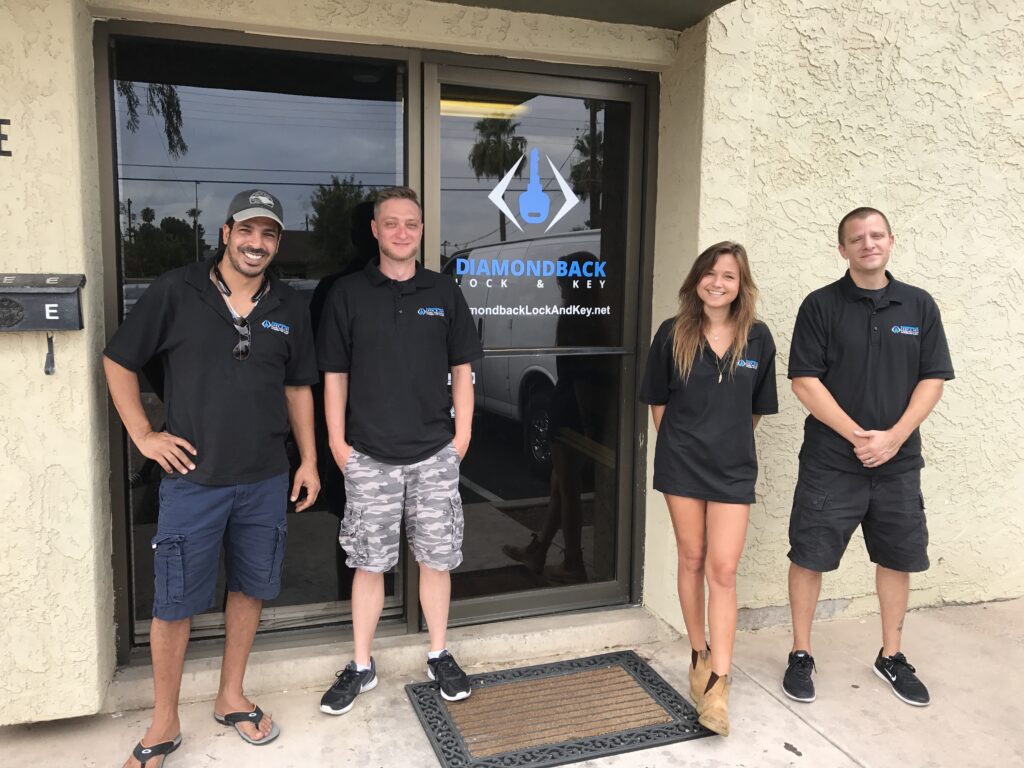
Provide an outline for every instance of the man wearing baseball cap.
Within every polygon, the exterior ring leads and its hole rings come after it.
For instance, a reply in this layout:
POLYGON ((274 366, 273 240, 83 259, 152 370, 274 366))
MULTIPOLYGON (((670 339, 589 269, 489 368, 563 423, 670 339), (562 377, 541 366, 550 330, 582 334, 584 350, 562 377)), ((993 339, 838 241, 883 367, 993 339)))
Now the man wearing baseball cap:
POLYGON ((286 513, 289 496, 300 512, 313 504, 319 491, 310 385, 319 380, 307 310, 300 296, 267 271, 277 252, 284 227, 281 203, 264 189, 241 191, 231 202, 222 232, 224 251, 211 259, 172 270, 152 282, 106 347, 103 362, 111 397, 129 435, 141 454, 164 468, 157 531, 153 539, 155 582, 151 644, 155 703, 152 723, 125 766, 155 768, 181 744, 178 699, 192 616, 215 606, 219 555, 223 545, 227 588, 225 647, 214 717, 252 745, 268 745, 281 729, 243 694, 243 677, 263 603, 279 594, 287 528, 286 513), (143 408, 137 372, 155 357, 164 373, 165 431, 155 431, 143 408), (284 445, 290 429, 294 434, 302 461, 289 488, 289 464, 284 445))

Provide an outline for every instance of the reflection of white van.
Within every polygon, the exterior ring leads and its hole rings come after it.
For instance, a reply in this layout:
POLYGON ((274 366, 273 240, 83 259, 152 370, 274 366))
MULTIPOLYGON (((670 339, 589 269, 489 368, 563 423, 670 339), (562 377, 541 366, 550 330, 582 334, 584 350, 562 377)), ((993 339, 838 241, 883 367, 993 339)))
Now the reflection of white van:
POLYGON ((600 230, 589 230, 483 246, 456 252, 441 270, 453 276, 459 284, 474 317, 486 353, 477 370, 475 394, 477 407, 522 423, 524 449, 534 469, 545 477, 550 471, 549 433, 551 396, 557 379, 556 358, 558 315, 515 314, 519 309, 562 305, 562 294, 555 276, 545 274, 539 265, 555 263, 569 255, 584 256, 595 261, 600 260, 600 230), (513 273, 532 263, 534 267, 517 276, 513 273))

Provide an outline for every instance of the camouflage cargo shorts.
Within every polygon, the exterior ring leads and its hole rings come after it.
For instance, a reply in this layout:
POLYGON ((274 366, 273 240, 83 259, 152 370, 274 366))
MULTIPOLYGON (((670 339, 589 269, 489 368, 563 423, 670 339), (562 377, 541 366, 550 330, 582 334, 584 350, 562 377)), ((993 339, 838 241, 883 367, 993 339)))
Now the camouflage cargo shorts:
POLYGON ((417 561, 436 570, 447 571, 455 568, 463 561, 461 552, 464 524, 462 504, 458 489, 460 459, 454 445, 449 443, 435 455, 411 465, 385 464, 353 449, 343 469, 347 500, 338 540, 347 555, 346 566, 373 572, 384 572, 394 567, 399 558, 400 528, 404 514, 409 538, 417 561))

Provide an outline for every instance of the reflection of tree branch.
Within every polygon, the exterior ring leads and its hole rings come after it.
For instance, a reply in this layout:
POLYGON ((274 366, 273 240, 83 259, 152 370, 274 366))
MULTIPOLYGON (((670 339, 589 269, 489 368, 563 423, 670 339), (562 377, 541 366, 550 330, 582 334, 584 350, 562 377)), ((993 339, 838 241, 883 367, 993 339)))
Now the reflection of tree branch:
MULTIPOLYGON (((158 83, 147 83, 146 88, 147 113, 159 115, 163 118, 168 153, 175 159, 187 154, 188 146, 182 134, 183 121, 181 110, 181 105, 176 86, 158 83)), ((117 93, 124 99, 127 114, 126 127, 133 133, 139 129, 139 109, 141 102, 133 81, 116 80, 117 93)))

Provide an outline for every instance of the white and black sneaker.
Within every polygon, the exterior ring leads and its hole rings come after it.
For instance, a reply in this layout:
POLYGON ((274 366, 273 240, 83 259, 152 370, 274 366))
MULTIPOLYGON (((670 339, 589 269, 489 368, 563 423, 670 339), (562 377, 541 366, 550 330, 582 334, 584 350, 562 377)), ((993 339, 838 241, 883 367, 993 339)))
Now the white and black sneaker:
POLYGON ((326 714, 333 715, 343 715, 352 709, 356 697, 361 693, 371 690, 376 687, 378 681, 375 670, 375 660, 371 657, 370 670, 358 670, 355 661, 351 661, 342 671, 336 673, 336 680, 321 698, 320 710, 326 714))
POLYGON ((888 683, 897 697, 908 704, 921 707, 926 706, 930 703, 930 696, 926 687, 916 676, 916 670, 907 660, 902 652, 898 652, 892 656, 888 657, 883 656, 881 648, 874 664, 874 672, 883 680, 888 683))
POLYGON ((459 666, 449 651, 443 650, 437 659, 428 659, 427 673, 430 680, 438 682, 441 695, 446 701, 457 701, 469 697, 472 691, 472 686, 468 677, 459 666))
POLYGON ((812 678, 812 672, 816 670, 813 657, 804 650, 789 653, 788 664, 784 677, 782 686, 785 694, 790 698, 796 701, 807 703, 813 702, 816 698, 815 688, 812 678))

